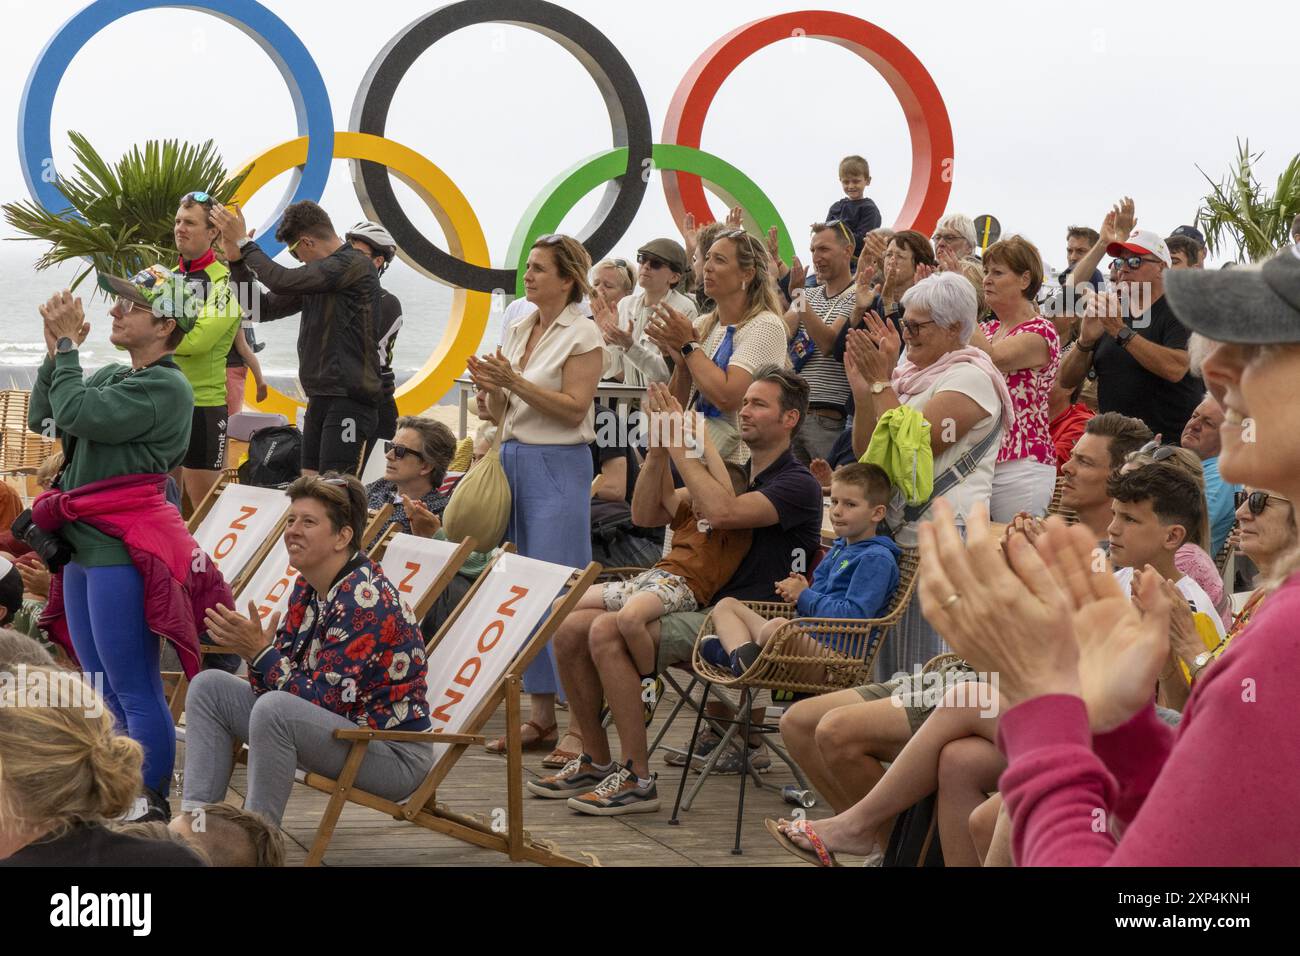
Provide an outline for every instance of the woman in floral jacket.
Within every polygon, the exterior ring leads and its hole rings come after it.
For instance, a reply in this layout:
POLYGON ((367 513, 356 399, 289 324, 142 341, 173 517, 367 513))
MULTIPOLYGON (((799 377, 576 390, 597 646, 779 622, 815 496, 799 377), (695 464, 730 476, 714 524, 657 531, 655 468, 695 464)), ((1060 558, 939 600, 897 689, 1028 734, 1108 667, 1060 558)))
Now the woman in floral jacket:
MULTIPOLYGON (((232 753, 236 740, 249 743, 249 788, 245 806, 279 823, 298 768, 334 777, 340 772, 351 745, 332 736, 338 728, 428 731, 425 648, 418 624, 403 607, 396 588, 356 545, 367 517, 366 493, 356 477, 332 475, 301 477, 287 491, 292 503, 284 537, 291 563, 300 571, 284 622, 276 614, 264 625, 251 601, 247 617, 221 605, 206 620, 210 636, 248 661, 248 681, 218 670, 203 671, 192 682, 187 699, 187 732, 183 811, 223 800, 233 766, 232 753)), ((371 741, 357 778, 358 788, 397 801, 409 796, 425 778, 432 762, 432 743, 371 741)))

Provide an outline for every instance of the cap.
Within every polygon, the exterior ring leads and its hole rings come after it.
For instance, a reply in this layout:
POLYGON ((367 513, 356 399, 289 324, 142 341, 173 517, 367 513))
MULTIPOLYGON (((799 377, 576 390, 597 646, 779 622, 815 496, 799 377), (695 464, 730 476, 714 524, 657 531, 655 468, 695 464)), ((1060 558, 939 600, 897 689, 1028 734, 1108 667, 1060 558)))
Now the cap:
POLYGON ((1262 264, 1219 270, 1181 270, 1170 272, 1165 279, 1165 293, 1177 318, 1190 329, 1216 341, 1246 344, 1281 344, 1300 343, 1300 249, 1289 247, 1262 264))
POLYGON ((1107 246, 1106 253, 1113 256, 1118 256, 1126 253, 1142 255, 1155 255, 1168 267, 1172 266, 1172 257, 1164 240, 1155 233, 1147 230, 1134 229, 1124 242, 1112 243, 1107 246))
POLYGON ((683 247, 677 242, 669 238, 656 238, 637 249, 638 255, 647 254, 656 257, 672 266, 675 272, 683 273, 687 271, 686 253, 683 247))
POLYGON ((192 330, 204 305, 205 293, 202 283, 175 272, 160 264, 154 264, 128 279, 99 272, 97 279, 100 288, 150 310, 159 318, 172 318, 186 334, 192 330))
POLYGON ((1171 236, 1178 236, 1187 238, 1192 240, 1203 248, 1206 248, 1206 242, 1202 233, 1192 225, 1180 225, 1172 231, 1171 236))

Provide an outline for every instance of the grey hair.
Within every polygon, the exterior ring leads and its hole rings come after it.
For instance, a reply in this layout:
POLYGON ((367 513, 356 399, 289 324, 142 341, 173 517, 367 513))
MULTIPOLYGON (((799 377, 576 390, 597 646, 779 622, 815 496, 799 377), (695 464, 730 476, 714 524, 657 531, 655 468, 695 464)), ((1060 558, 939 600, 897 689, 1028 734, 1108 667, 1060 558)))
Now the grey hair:
POLYGON ((976 294, 971 282, 960 273, 944 272, 934 274, 914 285, 904 293, 900 301, 905 310, 915 307, 927 311, 935 324, 942 328, 959 327, 960 339, 963 344, 968 344, 975 327, 978 303, 976 294))
POLYGON ((1204 360, 1213 348, 1214 342, 1199 333, 1194 332, 1190 336, 1188 346, 1190 372, 1195 376, 1202 377, 1202 368, 1204 360))
POLYGON ((979 247, 976 230, 973 222, 968 216, 958 213, 954 213, 941 218, 935 229, 935 234, 946 228, 958 233, 969 243, 973 250, 979 247))

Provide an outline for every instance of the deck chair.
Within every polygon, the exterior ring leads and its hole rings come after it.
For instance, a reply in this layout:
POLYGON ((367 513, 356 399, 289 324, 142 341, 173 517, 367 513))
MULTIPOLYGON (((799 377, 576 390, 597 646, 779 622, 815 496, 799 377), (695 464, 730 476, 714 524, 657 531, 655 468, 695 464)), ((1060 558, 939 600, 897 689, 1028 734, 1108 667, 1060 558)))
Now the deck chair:
POLYGON ((239 484, 231 472, 225 472, 205 498, 189 521, 190 531, 199 547, 214 561, 235 593, 239 593, 249 577, 259 566, 280 536, 289 510, 290 500, 282 490, 239 484))
POLYGON ((471 844, 508 854, 510 858, 552 865, 584 865, 584 861, 561 854, 549 843, 533 840, 523 828, 523 797, 520 698, 523 672, 595 578, 600 566, 593 563, 581 571, 524 557, 504 549, 483 572, 428 647, 428 699, 436 730, 432 732, 382 731, 365 728, 336 730, 335 739, 350 741, 352 746, 337 780, 315 773, 302 774, 303 783, 331 796, 306 862, 310 867, 321 863, 345 804, 356 803, 471 844), (507 714, 507 822, 504 830, 437 804, 436 795, 469 745, 483 743, 482 728, 504 700, 507 714), (370 740, 425 741, 436 740, 434 765, 419 789, 398 803, 355 788, 355 780, 370 740))
MULTIPOLYGON (((741 854, 741 831, 749 763, 748 741, 752 732, 774 734, 780 731, 776 725, 751 726, 751 706, 758 690, 785 691, 815 696, 869 683, 877 652, 912 600, 918 577, 919 551, 905 550, 899 560, 900 580, 885 614, 872 620, 815 618, 798 618, 781 627, 764 646, 754 663, 741 677, 705 662, 700 656, 700 639, 714 632, 711 612, 702 624, 692 656, 692 668, 705 687, 688 751, 694 753, 709 692, 716 687, 728 687, 741 691, 738 717, 720 722, 729 724, 726 734, 710 756, 685 806, 688 810, 717 761, 736 737, 743 758, 733 854, 741 854), (815 638, 816 646, 810 650, 795 647, 795 639, 802 636, 815 638)), ((771 602, 745 602, 767 620, 779 617, 798 617, 793 605, 771 602)), ((677 823, 690 765, 684 766, 670 823, 677 823)))
POLYGON ((394 583, 404 603, 418 621, 422 620, 476 547, 475 539, 468 537, 458 544, 450 541, 425 538, 399 532, 384 536, 383 547, 378 555, 372 554, 372 559, 377 560, 386 577, 394 583))
POLYGON ((16 390, 0 390, 0 474, 34 474, 44 460, 58 448, 58 441, 30 431, 27 422, 30 403, 30 391, 16 390))

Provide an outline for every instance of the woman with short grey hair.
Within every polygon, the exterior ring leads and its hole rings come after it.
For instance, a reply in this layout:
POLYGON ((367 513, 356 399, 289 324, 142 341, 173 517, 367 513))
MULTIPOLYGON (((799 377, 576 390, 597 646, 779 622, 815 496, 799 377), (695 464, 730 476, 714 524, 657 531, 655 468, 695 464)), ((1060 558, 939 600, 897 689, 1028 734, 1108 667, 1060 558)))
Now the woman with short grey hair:
POLYGON ((945 252, 958 260, 973 256, 979 244, 977 232, 971 218, 961 213, 952 213, 942 218, 936 227, 932 239, 937 257, 942 265, 945 258, 945 252))
MULTIPOLYGON (((944 272, 923 279, 903 294, 902 336, 876 313, 868 313, 866 329, 850 331, 846 347, 846 370, 856 403, 853 437, 854 454, 865 455, 880 418, 900 406, 917 410, 930 426, 930 444, 934 457, 932 498, 923 504, 906 505, 902 492, 896 491, 885 519, 900 547, 916 548, 918 523, 930 517, 930 503, 941 497, 949 502, 961 521, 978 503, 989 504, 1001 435, 1011 424, 1011 401, 1004 376, 983 351, 968 344, 976 322, 977 299, 972 284, 959 273, 944 272), (907 347, 901 363, 898 357, 904 341, 907 347)), ((923 618, 915 599, 899 624, 898 637, 882 647, 876 672, 885 677, 919 667, 945 649, 941 639, 923 618)))

